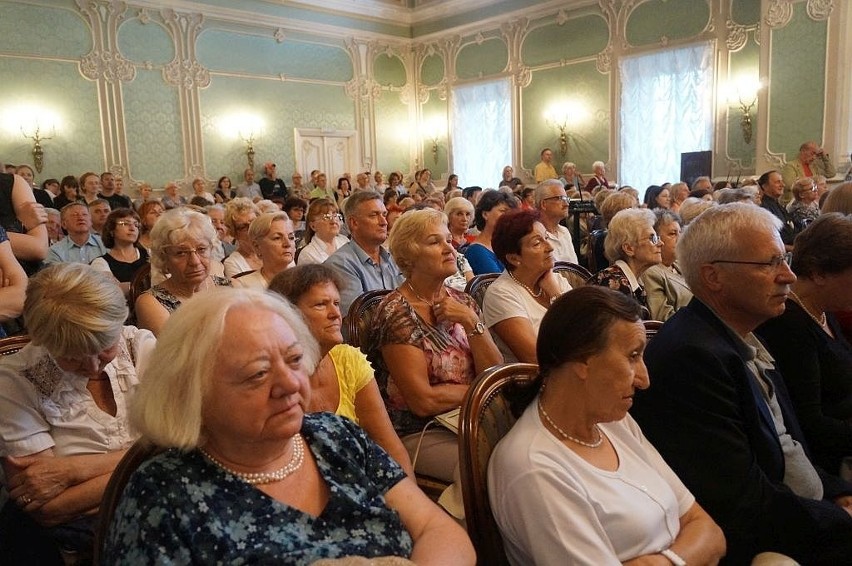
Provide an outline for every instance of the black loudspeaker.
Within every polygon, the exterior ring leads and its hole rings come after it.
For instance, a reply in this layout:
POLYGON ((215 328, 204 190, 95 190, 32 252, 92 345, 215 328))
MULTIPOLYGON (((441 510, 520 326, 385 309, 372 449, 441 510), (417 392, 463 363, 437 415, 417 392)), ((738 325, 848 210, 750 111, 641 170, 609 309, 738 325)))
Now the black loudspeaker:
POLYGON ((680 180, 691 187, 693 182, 699 177, 704 176, 712 178, 712 151, 704 151, 681 153, 681 167, 680 180))

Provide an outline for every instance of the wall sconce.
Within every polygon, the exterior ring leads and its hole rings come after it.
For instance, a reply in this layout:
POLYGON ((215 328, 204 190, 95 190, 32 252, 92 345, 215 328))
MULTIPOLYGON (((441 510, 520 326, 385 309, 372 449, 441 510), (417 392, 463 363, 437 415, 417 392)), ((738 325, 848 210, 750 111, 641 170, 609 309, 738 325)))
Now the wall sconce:
POLYGON ((742 114, 740 121, 740 125, 744 142, 750 144, 753 137, 753 127, 751 113, 757 101, 758 92, 762 87, 761 82, 754 79, 744 78, 740 78, 735 81, 736 86, 730 89, 728 98, 731 105, 738 106, 742 114))
POLYGON ((571 100, 565 100, 552 104, 544 114, 545 119, 547 124, 559 131, 559 153, 564 160, 568 152, 568 129, 569 125, 575 126, 585 118, 586 111, 585 107, 582 103, 571 100))
POLYGON ((243 136, 241 132, 240 136, 246 144, 246 153, 248 164, 248 168, 254 169, 254 163, 255 151, 253 147, 254 139, 254 132, 252 131, 248 133, 248 137, 243 136))
POLYGON ((34 131, 31 135, 25 132, 23 125, 21 128, 22 135, 27 138, 33 140, 34 144, 32 149, 33 161, 35 168, 38 173, 42 173, 44 162, 44 151, 41 145, 41 141, 52 139, 55 135, 55 127, 53 128, 50 136, 44 136, 40 135, 41 129, 39 125, 36 125, 34 131))
POLYGON ((438 118, 436 117, 429 120, 424 126, 424 139, 428 140, 431 144, 431 151, 434 163, 437 164, 439 148, 438 142, 444 133, 444 123, 438 118))

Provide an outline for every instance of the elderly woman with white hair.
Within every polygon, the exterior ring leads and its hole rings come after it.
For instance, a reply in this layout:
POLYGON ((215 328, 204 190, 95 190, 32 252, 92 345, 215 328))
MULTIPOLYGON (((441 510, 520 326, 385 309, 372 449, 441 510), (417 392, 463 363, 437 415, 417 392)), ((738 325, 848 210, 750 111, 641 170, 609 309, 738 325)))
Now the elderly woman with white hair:
POLYGON ((473 206, 468 200, 463 197, 455 197, 448 200, 444 207, 444 212, 447 216, 448 220, 448 227, 451 237, 453 247, 457 250, 467 245, 473 241, 475 236, 469 232, 475 212, 473 206))
POLYGON ((662 261, 661 252, 662 242, 654 228, 656 220, 654 213, 646 209, 626 209, 617 213, 609 223, 605 244, 605 254, 611 265, 595 274, 591 280, 594 284, 604 286, 631 296, 644 307, 648 308, 647 296, 640 280, 641 275, 650 267, 662 261))
POLYGON ((257 287, 265 289, 276 275, 289 267, 294 266, 295 238, 291 221, 283 211, 260 214, 250 225, 248 235, 262 263, 260 268, 248 274, 233 279, 233 285, 237 287, 257 287))
POLYGON ((398 288, 388 294, 376 310, 368 355, 376 370, 376 377, 395 429, 412 456, 420 447, 414 470, 445 481, 452 481, 458 460, 457 435, 442 429, 428 429, 420 443, 420 431, 435 416, 458 407, 475 376, 485 369, 502 361, 502 357, 480 318, 479 308, 470 296, 446 286, 445 279, 456 271, 456 253, 451 244, 444 214, 431 209, 406 212, 396 221, 389 238, 390 252, 406 279, 398 288))
POLYGON ((156 336, 170 316, 183 302, 199 292, 205 291, 217 286, 231 286, 230 280, 211 274, 211 253, 217 241, 216 231, 208 216, 187 208, 178 208, 164 212, 151 232, 152 245, 151 256, 152 267, 168 275, 167 279, 155 285, 136 299, 135 310, 139 326, 151 330, 156 336))
POLYGON ((45 268, 30 280, 23 312, 31 342, 16 353, 5 357, 0 365, 0 459, 5 474, 4 489, 10 495, 0 518, 0 554, 8 564, 41 563, 49 552, 56 561, 59 549, 76 550, 84 556, 91 553, 96 514, 107 483, 114 468, 136 438, 128 424, 127 403, 138 382, 138 376, 156 341, 149 331, 123 325, 128 313, 125 297, 110 275, 78 263, 61 263, 45 268))
POLYGON ((145 463, 131 477, 115 513, 106 544, 105 563, 118 564, 193 563, 267 563, 310 564, 322 558, 399 556, 420 564, 472 565, 476 559, 465 532, 428 499, 402 469, 354 423, 331 413, 306 414, 311 402, 312 390, 309 376, 318 360, 318 347, 300 315, 286 299, 259 289, 220 289, 195 297, 168 322, 131 409, 131 421, 146 440, 168 449, 145 463))
POLYGON ((693 295, 681 272, 676 260, 676 247, 681 231, 680 217, 676 213, 663 209, 654 210, 656 221, 653 228, 662 242, 661 255, 661 262, 651 266, 640 276, 640 280, 645 290, 651 320, 667 321, 675 312, 689 303, 693 295))
POLYGON ((572 188, 579 190, 581 190, 585 188, 586 183, 581 174, 577 172, 576 164, 572 162, 565 162, 561 167, 562 175, 558 180, 562 182, 567 192, 572 188))

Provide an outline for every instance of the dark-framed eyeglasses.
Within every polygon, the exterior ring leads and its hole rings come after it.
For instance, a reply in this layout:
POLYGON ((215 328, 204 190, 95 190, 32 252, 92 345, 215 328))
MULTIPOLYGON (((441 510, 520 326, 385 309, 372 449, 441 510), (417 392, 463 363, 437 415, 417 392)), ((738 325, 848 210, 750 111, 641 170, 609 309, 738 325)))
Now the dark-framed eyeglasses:
POLYGON ((542 202, 546 201, 555 200, 559 199, 562 203, 567 204, 570 202, 570 198, 566 196, 551 196, 553 197, 549 197, 542 199, 542 202))
POLYGON ((788 253, 778 255, 771 258, 770 260, 762 262, 758 261, 730 260, 716 260, 709 262, 712 264, 723 263, 732 264, 751 265, 769 267, 773 269, 777 269, 782 264, 790 265, 792 258, 792 252, 786 252, 788 253))

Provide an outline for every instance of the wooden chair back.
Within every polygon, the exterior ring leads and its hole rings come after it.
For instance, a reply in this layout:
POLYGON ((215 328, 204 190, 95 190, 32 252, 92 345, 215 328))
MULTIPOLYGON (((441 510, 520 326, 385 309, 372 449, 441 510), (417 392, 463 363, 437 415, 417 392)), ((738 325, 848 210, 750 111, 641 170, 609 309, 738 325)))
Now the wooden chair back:
POLYGON ((109 527, 112 521, 118 504, 131 475, 145 461, 163 451, 164 449, 139 438, 132 446, 116 466, 106 487, 99 509, 98 522, 95 534, 94 557, 94 565, 101 565, 109 527))
POLYGON ((144 292, 151 288, 151 266, 150 262, 141 266, 135 273, 131 281, 128 297, 128 304, 130 311, 129 322, 136 325, 135 306, 136 299, 144 292))
POLYGON ((0 356, 5 356, 13 354, 17 352, 30 342, 30 337, 27 335, 20 335, 16 336, 12 336, 0 339, 0 356))
POLYGON ((590 273, 595 273, 605 268, 609 265, 603 253, 603 241, 606 237, 607 229, 597 229, 589 233, 588 240, 588 249, 586 258, 590 273))
POLYGON ((592 275, 590 271, 580 265, 565 261, 556 261, 554 266, 553 271, 566 278, 573 288, 578 288, 585 285, 588 280, 592 275))
POLYGON ((363 293, 351 304, 344 322, 346 330, 346 342, 351 345, 360 349, 365 353, 367 352, 367 342, 375 313, 379 304, 390 291, 387 289, 378 289, 363 293))
POLYGON ((663 321, 651 320, 642 320, 645 327, 646 336, 647 342, 654 338, 664 323, 663 321))
POLYGON ((465 292, 475 300, 481 310, 483 306, 485 294, 488 288, 501 274, 499 273, 488 273, 475 276, 466 284, 465 292))
POLYGON ((468 532, 476 550, 478 565, 501 566, 508 564, 503 548, 502 538, 492 513, 488 496, 487 473, 489 459, 498 441, 510 430, 516 420, 504 395, 508 389, 528 386, 539 372, 537 364, 511 363, 492 367, 481 374, 470 387, 462 403, 459 423, 460 477, 468 532))
POLYGON ((236 274, 231 277, 231 279, 237 279, 245 276, 255 272, 257 270, 247 270, 236 274))

